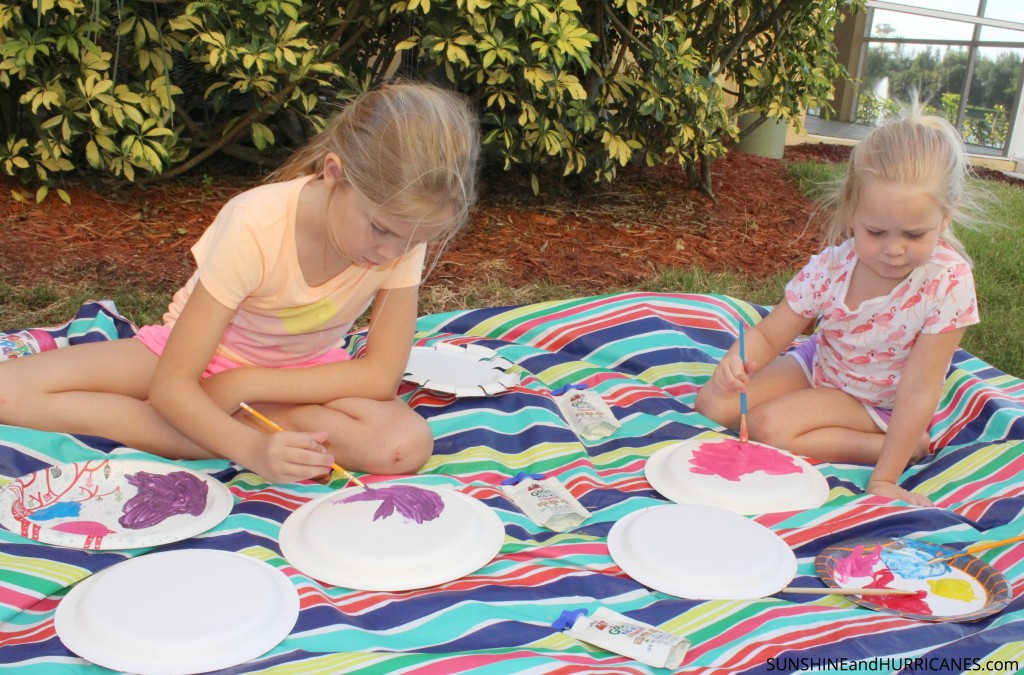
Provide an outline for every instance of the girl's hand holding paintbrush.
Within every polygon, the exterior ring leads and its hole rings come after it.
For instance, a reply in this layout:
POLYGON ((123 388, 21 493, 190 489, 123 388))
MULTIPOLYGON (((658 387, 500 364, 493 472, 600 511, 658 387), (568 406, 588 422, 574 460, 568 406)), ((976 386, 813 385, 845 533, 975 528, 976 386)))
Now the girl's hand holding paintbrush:
POLYGON ((729 421, 726 425, 733 428, 740 428, 743 436, 740 441, 747 442, 745 421, 747 389, 750 382, 750 375, 757 370, 757 361, 753 359, 746 359, 747 337, 753 330, 744 331, 741 324, 741 336, 723 357, 713 373, 710 384, 720 398, 730 398, 735 397, 735 419, 729 421))
MULTIPOLYGON (((265 427, 278 433, 270 435, 274 438, 281 438, 295 436, 312 436, 316 444, 316 448, 320 454, 321 462, 309 462, 314 466, 322 467, 322 471, 315 475, 320 476, 325 470, 329 479, 331 469, 337 471, 360 487, 366 488, 365 484, 335 462, 334 458, 328 454, 322 443, 327 440, 327 432, 308 434, 289 432, 275 422, 242 401, 239 407, 265 427)), ((305 459, 311 459, 310 454, 306 453, 305 459)), ((283 442, 288 443, 287 438, 283 442)), ((307 476, 308 479, 315 476, 307 476)))
POLYGON ((264 435, 263 449, 246 466, 264 478, 276 482, 293 482, 315 478, 329 472, 335 460, 327 451, 323 444, 327 439, 327 432, 312 433, 287 431, 242 402, 241 406, 260 428, 277 432, 264 435))

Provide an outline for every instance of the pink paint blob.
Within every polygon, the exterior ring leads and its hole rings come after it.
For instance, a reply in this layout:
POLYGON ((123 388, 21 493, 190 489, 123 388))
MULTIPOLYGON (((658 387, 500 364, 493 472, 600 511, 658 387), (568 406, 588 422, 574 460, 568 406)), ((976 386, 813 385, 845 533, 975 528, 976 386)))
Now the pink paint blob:
POLYGON ((738 482, 742 476, 759 471, 772 475, 782 475, 802 472, 802 468, 796 464, 793 457, 789 456, 774 448, 753 443, 742 443, 735 439, 722 439, 701 444, 694 452, 690 461, 693 473, 705 475, 716 475, 731 481, 738 482))
POLYGON ((52 526, 51 530, 93 537, 102 537, 115 532, 109 529, 105 524, 94 521, 72 521, 52 526))
POLYGON ((123 513, 118 522, 127 529, 138 529, 155 526, 173 515, 188 514, 198 517, 206 510, 208 487, 207 483, 194 474, 183 471, 176 471, 165 474, 157 474, 141 472, 125 476, 126 481, 137 488, 137 493, 126 502, 123 508, 123 513))
POLYGON ((849 555, 843 558, 837 558, 834 573, 835 578, 841 583, 845 584, 853 577, 865 577, 872 576, 872 568, 880 561, 881 553, 881 547, 872 547, 872 551, 865 555, 863 544, 859 544, 854 547, 849 555))
POLYGON ((348 497, 331 502, 336 504, 363 501, 381 501, 381 505, 374 514, 373 521, 386 518, 397 512, 408 519, 420 524, 437 518, 444 509, 444 503, 440 495, 433 491, 410 485, 394 485, 378 488, 367 488, 348 497))

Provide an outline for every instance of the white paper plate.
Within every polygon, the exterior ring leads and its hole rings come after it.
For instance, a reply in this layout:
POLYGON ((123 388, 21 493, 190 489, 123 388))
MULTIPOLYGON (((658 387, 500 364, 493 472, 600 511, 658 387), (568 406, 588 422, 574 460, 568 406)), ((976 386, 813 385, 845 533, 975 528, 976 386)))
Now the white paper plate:
POLYGON ((284 557, 302 572, 324 583, 358 590, 397 591, 430 587, 460 578, 487 564, 499 551, 504 542, 504 528, 498 515, 482 502, 454 490, 406 484, 387 484, 369 488, 351 487, 323 495, 297 509, 283 524, 279 538, 284 557), (419 522, 411 515, 410 502, 421 498, 432 500, 434 511, 419 522))
POLYGON ((518 374, 504 372, 513 363, 497 355, 494 350, 475 344, 461 346, 440 342, 428 347, 412 347, 404 379, 432 391, 451 394, 457 397, 477 397, 498 394, 519 383, 518 374))
POLYGON ((735 438, 715 438, 711 439, 692 439, 664 447, 652 455, 645 466, 645 475, 650 483, 660 494, 677 503, 703 504, 723 508, 744 515, 751 515, 812 509, 822 505, 828 499, 829 487, 826 479, 815 467, 796 455, 773 447, 751 442, 741 444, 735 438))
POLYGON ((790 583, 796 573, 797 565, 794 553, 782 539, 759 523, 730 511, 703 505, 672 504, 648 508, 629 514, 614 525, 608 535, 608 549, 615 563, 629 576, 641 584, 670 595, 690 599, 754 599, 774 594, 790 583))
POLYGON ((75 586, 59 604, 54 618, 57 635, 68 649, 92 663, 119 671, 156 675, 199 673, 230 667, 254 659, 278 645, 293 629, 299 613, 298 594, 288 578, 277 569, 257 559, 233 552, 192 549, 154 553, 121 562, 88 578, 75 586))
POLYGON ((54 466, 16 479, 0 490, 0 524, 11 531, 33 540, 65 547, 92 549, 122 549, 155 546, 189 538, 212 528, 226 518, 233 506, 233 498, 228 488, 214 478, 173 463, 122 459, 102 459, 54 466))

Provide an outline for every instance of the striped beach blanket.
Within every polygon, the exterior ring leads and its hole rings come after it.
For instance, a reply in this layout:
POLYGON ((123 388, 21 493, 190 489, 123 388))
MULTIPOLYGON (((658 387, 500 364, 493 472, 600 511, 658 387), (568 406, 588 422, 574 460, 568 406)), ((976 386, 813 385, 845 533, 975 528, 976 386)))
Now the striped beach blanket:
MULTIPOLYGON (((463 673, 667 673, 574 639, 551 626, 564 610, 608 608, 692 641, 679 673, 863 672, 962 672, 970 669, 1009 672, 1024 665, 1024 542, 978 554, 1007 577, 1014 597, 1002 611, 972 623, 920 621, 864 608, 843 597, 781 593, 754 600, 688 601, 650 589, 627 576, 610 557, 606 536, 617 521, 640 509, 668 503, 644 477, 645 462, 657 450, 680 440, 723 431, 690 409, 697 391, 736 336, 738 318, 754 324, 768 309, 722 295, 628 293, 515 307, 478 309, 421 317, 416 344, 475 344, 495 350, 521 378, 519 384, 496 396, 454 398, 406 383, 400 393, 430 422, 436 451, 416 481, 456 489, 487 504, 501 518, 506 537, 498 555, 478 571, 440 586, 407 592, 367 592, 321 584, 290 565, 282 555, 277 535, 283 522, 298 507, 332 489, 316 482, 277 486, 224 461, 182 462, 227 484, 235 500, 231 514, 211 531, 167 548, 214 548, 255 556, 285 573, 300 594, 300 616, 289 637, 265 655, 223 673, 404 673, 425 675, 463 673), (559 533, 536 525, 501 491, 501 482, 521 472, 556 477, 592 514, 577 528, 559 533), (584 383, 607 403, 622 426, 600 441, 581 440, 561 415, 551 391, 584 383)), ((870 466, 820 463, 830 489, 827 503, 811 510, 752 517, 781 537, 797 555, 797 574, 789 586, 819 586, 814 557, 831 545, 859 537, 908 537, 956 547, 1024 533, 1024 383, 961 350, 954 357, 931 432, 939 449, 933 457, 908 469, 901 484, 932 496, 938 506, 925 509, 864 494, 870 466)), ((0 668, 23 674, 110 672, 77 658, 58 640, 53 619, 57 605, 74 584, 127 558, 158 550, 88 551, 47 546, 0 529, 0 668)), ((152 458, 109 439, 67 435, 0 426, 0 485, 49 465, 105 457, 152 458)), ((48 330, 71 341, 126 338, 134 329, 109 306, 90 303, 68 325, 48 330)), ((364 345, 364 335, 354 335, 349 346, 357 354, 364 345)))

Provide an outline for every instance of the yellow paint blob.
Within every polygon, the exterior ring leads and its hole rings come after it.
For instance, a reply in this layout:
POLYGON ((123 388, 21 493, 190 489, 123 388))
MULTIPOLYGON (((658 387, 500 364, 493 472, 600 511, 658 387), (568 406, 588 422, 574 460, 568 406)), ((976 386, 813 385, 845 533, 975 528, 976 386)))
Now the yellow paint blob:
POLYGON ((943 597, 968 602, 976 599, 973 586, 969 581, 958 579, 932 579, 928 581, 931 593, 943 597))

